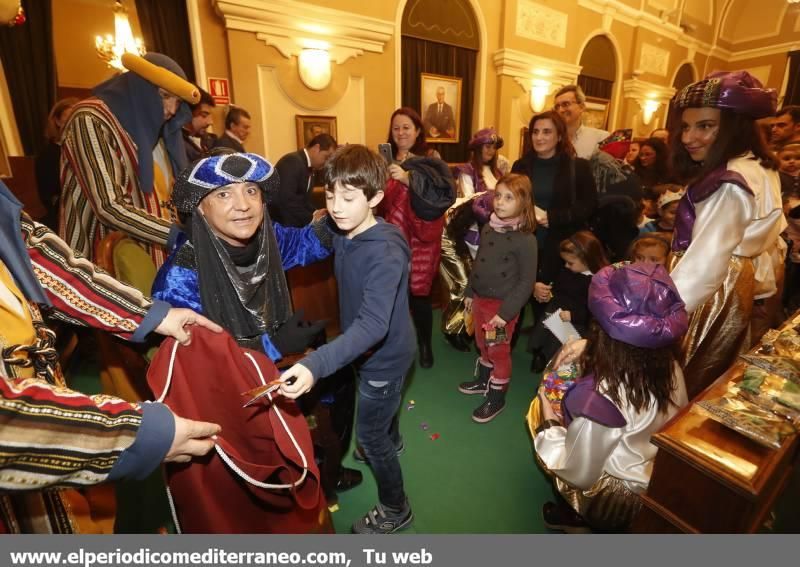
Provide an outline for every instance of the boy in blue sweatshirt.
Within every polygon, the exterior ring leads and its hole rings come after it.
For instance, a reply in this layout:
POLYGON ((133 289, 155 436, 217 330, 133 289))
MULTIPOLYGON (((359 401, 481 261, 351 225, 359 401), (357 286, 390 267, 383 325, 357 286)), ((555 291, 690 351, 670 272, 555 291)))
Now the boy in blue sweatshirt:
POLYGON ((352 526, 355 533, 392 533, 408 526, 414 518, 404 490, 397 450, 400 438, 395 417, 400 406, 404 379, 414 360, 416 343, 408 302, 408 279, 411 254, 407 242, 398 228, 374 216, 373 209, 382 199, 387 176, 386 164, 376 153, 361 145, 348 145, 337 149, 325 166, 327 212, 339 229, 334 237, 335 273, 338 285, 342 335, 307 356, 282 375, 281 393, 292 399, 308 392, 319 377, 328 376, 349 363, 357 361, 359 380, 357 407, 356 435, 377 481, 379 503, 352 526))

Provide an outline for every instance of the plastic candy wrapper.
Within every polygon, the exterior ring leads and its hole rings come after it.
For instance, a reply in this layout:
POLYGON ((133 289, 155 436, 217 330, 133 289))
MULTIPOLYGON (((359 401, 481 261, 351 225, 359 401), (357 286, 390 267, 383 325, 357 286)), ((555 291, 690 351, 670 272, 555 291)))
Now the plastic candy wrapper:
POLYGON ((774 340, 773 345, 774 350, 777 355, 791 358, 795 360, 800 360, 800 336, 793 327, 780 332, 776 339, 774 340))
POLYGON ((574 363, 563 365, 557 368, 553 367, 554 362, 558 357, 557 353, 547 365, 543 372, 542 383, 540 387, 544 392, 547 399, 550 403, 553 410, 559 418, 563 418, 561 406, 561 402, 566 392, 574 382, 581 374, 578 365, 574 363))
POLYGON ((774 344, 776 340, 780 335, 781 331, 777 329, 770 329, 764 333, 757 347, 754 352, 758 355, 771 355, 775 354, 775 348, 774 344))
POLYGON ((740 357, 750 364, 763 369, 770 373, 777 375, 800 385, 800 361, 791 358, 779 356, 759 355, 750 355, 744 354, 740 357))
POLYGON ((508 342, 508 339, 505 327, 496 327, 490 326, 487 322, 483 327, 485 342, 487 346, 508 342))
POLYGON ((800 386, 755 366, 748 366, 741 381, 731 387, 729 391, 777 415, 782 416, 790 420, 796 429, 800 430, 800 386))
POLYGON ((749 401, 736 397, 724 397, 701 401, 695 405, 706 415, 712 419, 766 447, 775 449, 780 448, 785 438, 797 433, 795 429, 787 420, 768 411, 749 401))

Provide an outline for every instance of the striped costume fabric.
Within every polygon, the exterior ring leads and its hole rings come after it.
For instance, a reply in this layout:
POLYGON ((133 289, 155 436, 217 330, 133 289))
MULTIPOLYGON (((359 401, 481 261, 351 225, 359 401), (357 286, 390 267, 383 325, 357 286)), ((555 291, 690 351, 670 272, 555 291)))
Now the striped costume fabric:
POLYGON ((151 300, 135 289, 116 280, 87 260, 74 254, 68 245, 47 227, 31 220, 27 215, 22 215, 22 235, 36 276, 54 307, 52 316, 77 325, 88 326, 116 334, 128 340, 138 327, 152 304, 151 300))
POLYGON ((104 395, 88 396, 57 386, 46 384, 36 379, 0 380, 0 491, 28 490, 49 487, 57 484, 64 486, 89 486, 105 480, 122 452, 133 444, 143 416, 136 406, 122 400, 104 395))
MULTIPOLYGON (((63 379, 57 366, 47 377, 53 384, 30 378, 17 382, 13 378, 30 375, 30 369, 20 365, 18 360, 2 357, 0 361, 0 374, 11 377, 9 381, 0 380, 4 395, 0 408, 0 491, 0 533, 4 529, 13 533, 99 533, 113 525, 113 513, 96 516, 91 503, 107 500, 106 491, 114 492, 111 485, 83 489, 29 490, 57 482, 86 486, 106 477, 120 452, 132 444, 141 421, 139 410, 127 402, 104 396, 89 398, 63 390, 63 379), (73 411, 60 410, 51 403, 56 397, 63 402, 62 395, 73 411), (36 439, 34 451, 21 450, 31 439, 36 439), (68 448, 68 453, 51 454, 57 448, 68 448), (90 406, 93 400, 101 403, 102 411, 90 406), (88 457, 90 464, 80 462, 88 457), (14 492, 25 487, 26 492, 14 492)), ((53 306, 52 315, 65 321, 106 330, 129 339, 142 322, 152 302, 136 290, 115 280, 85 259, 74 254, 67 244, 45 226, 34 222, 24 212, 21 219, 22 237, 36 276, 53 306)), ((30 302, 29 307, 34 326, 43 325, 38 307, 30 302)), ((3 334, 7 322, 0 321, 0 346, 11 346, 3 334)))
POLYGON ((97 244, 111 231, 121 231, 143 245, 151 255, 157 267, 162 265, 166 257, 164 248, 173 219, 168 203, 160 200, 156 191, 151 188, 146 192, 139 186, 136 146, 107 106, 98 99, 88 99, 77 104, 63 132, 60 175, 62 187, 60 221, 61 236, 76 251, 93 260, 97 244))

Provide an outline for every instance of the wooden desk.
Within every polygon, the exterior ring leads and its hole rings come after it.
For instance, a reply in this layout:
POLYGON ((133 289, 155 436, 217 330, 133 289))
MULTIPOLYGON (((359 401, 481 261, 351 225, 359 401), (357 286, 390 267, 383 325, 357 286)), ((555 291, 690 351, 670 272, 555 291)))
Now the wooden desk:
MULTIPOLYGON (((648 490, 642 498, 644 505, 631 530, 638 533, 753 533, 759 531, 785 486, 797 461, 800 436, 796 435, 787 438, 780 449, 769 449, 704 416, 690 403, 653 437, 653 443, 659 447, 648 490)), ((746 365, 742 361, 731 368, 693 401, 720 397, 727 389, 729 382, 740 380, 746 365)))

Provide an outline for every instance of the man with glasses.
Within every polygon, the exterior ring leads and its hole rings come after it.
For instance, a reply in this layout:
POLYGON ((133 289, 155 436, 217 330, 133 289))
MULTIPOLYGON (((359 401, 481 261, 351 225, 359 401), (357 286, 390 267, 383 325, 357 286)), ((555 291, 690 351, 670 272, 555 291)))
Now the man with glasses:
POLYGON ((585 95, 579 86, 573 84, 564 86, 556 92, 554 108, 564 120, 567 126, 568 132, 578 157, 588 159, 596 151, 598 144, 610 135, 607 131, 583 125, 581 117, 585 108, 585 95))

